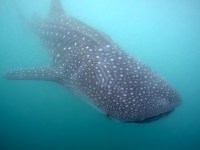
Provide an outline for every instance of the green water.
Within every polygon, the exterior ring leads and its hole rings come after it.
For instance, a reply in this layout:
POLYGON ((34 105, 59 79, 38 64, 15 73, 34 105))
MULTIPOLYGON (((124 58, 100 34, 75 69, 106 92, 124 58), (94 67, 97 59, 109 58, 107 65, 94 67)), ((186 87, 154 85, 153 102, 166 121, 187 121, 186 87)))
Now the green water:
MULTIPOLYGON (((89 105, 80 97, 75 96, 58 84, 50 82, 40 81, 8 81, 3 78, 3 74, 8 70, 19 68, 23 68, 43 66, 49 64, 51 60, 47 52, 42 46, 38 38, 25 26, 20 22, 19 17, 16 13, 12 0, 1 0, 0 3, 0 150, 81 150, 85 149, 102 150, 108 150, 112 149, 117 150, 176 150, 180 149, 185 150, 200 150, 200 144, 200 66, 200 1, 196 0, 115 0, 63 0, 62 2, 67 13, 103 31, 112 37, 122 48, 133 56, 138 58, 150 66, 170 82, 179 92, 182 98, 182 104, 172 114, 167 117, 157 121, 145 124, 135 124, 121 123, 108 119, 89 105)), ((32 1, 24 0, 18 0, 19 5, 26 18, 30 19, 33 13, 36 12, 41 16, 45 16, 48 12, 50 0, 36 0, 32 1)))

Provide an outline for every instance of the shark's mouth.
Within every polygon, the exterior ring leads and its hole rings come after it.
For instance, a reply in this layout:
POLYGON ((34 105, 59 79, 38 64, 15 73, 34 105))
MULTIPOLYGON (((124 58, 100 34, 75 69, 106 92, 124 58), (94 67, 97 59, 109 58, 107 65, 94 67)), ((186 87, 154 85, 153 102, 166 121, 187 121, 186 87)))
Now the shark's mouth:
POLYGON ((162 118, 167 116, 173 112, 173 110, 170 110, 170 111, 162 113, 158 115, 150 117, 140 121, 136 122, 137 123, 148 123, 162 118))
POLYGON ((170 110, 170 111, 162 113, 158 115, 147 118, 142 120, 132 121, 126 121, 124 122, 131 123, 148 123, 158 120, 167 116, 173 112, 175 110, 170 110))

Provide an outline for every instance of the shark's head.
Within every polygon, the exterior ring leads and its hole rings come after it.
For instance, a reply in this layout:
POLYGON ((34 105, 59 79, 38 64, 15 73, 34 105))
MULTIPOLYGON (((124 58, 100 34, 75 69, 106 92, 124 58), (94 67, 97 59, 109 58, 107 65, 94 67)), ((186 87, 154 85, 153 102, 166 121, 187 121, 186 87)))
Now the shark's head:
MULTIPOLYGON (((118 88, 113 84, 113 91, 115 91, 114 96, 107 96, 109 100, 107 100, 109 104, 106 110, 111 118, 113 118, 127 122, 147 122, 159 119, 169 114, 181 103, 181 99, 178 93, 168 82, 153 71, 148 67, 142 63, 135 60, 130 67, 134 70, 130 75, 128 71, 124 70, 123 74, 123 78, 120 79, 118 83, 118 88)), ((119 75, 120 77, 120 72, 119 75)))
POLYGON ((146 104, 146 110, 141 113, 142 117, 137 121, 142 122, 148 122, 152 121, 157 120, 164 117, 168 115, 180 104, 181 100, 180 96, 173 88, 168 86, 165 90, 161 89, 156 89, 155 94, 153 97, 149 97, 146 102, 142 102, 141 105, 145 106, 146 104), (147 104, 150 103, 151 103, 151 106, 147 104), (144 114, 145 112, 145 116, 144 114))
POLYGON ((163 87, 161 86, 155 87, 153 86, 148 89, 141 86, 141 89, 134 92, 132 92, 125 94, 120 93, 112 99, 112 103, 115 102, 112 106, 110 103, 109 108, 107 108, 109 117, 126 122, 133 122, 142 123, 154 121, 164 117, 170 114, 176 107, 180 105, 181 101, 180 95, 176 92, 174 88, 173 88, 168 85, 163 85, 163 87), (113 107, 115 107, 115 111, 113 111, 113 107))

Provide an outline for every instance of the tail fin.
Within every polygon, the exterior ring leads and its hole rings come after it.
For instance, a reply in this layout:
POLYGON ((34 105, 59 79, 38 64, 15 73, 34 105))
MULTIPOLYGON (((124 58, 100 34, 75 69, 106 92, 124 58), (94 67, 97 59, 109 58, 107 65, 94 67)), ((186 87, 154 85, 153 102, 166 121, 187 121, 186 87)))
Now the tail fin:
POLYGON ((16 0, 12 0, 14 6, 17 16, 18 17, 22 27, 23 27, 23 29, 29 28, 31 23, 29 21, 23 14, 19 6, 19 2, 18 4, 16 0))

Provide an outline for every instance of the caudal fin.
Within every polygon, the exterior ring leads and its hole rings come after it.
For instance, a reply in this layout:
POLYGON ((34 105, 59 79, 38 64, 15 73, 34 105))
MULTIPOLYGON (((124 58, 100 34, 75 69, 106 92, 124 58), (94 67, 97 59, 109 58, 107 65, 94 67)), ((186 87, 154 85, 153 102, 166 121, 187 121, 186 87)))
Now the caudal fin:
POLYGON ((16 0, 12 0, 16 13, 16 14, 19 19, 22 27, 23 26, 25 28, 29 27, 30 25, 30 23, 23 13, 19 6, 19 4, 16 0))

